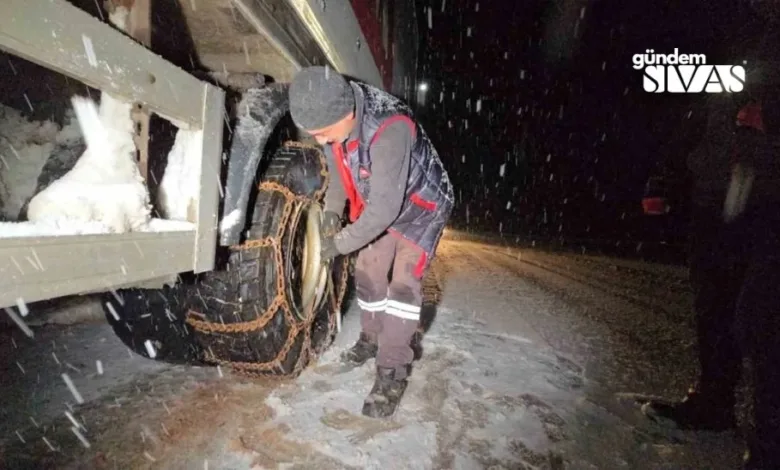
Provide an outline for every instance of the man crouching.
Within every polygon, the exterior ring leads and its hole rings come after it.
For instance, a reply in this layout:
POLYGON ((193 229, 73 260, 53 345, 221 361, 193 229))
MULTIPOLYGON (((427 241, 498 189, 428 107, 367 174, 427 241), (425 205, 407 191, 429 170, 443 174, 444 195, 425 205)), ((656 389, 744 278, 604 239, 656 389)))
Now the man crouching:
POLYGON ((422 279, 433 257, 453 207, 453 190, 436 150, 420 125, 413 120, 410 108, 397 98, 373 86, 346 79, 332 69, 324 67, 311 67, 300 70, 289 89, 291 115, 295 124, 313 136, 324 149, 331 177, 325 198, 323 233, 322 259, 326 260, 360 250, 356 266, 357 302, 362 312, 360 336, 354 346, 342 355, 342 361, 359 366, 376 356, 376 381, 363 406, 363 414, 372 417, 388 417, 393 415, 405 391, 414 355, 410 344, 418 326, 422 301, 422 279), (341 218, 348 200, 348 225, 342 228, 341 218))

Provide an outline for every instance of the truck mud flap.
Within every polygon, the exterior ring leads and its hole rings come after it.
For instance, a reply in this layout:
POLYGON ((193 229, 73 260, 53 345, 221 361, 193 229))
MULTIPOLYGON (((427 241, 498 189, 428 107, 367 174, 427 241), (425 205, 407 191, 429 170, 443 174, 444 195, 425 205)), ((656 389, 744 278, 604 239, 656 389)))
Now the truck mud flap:
POLYGON ((266 145, 276 126, 289 110, 288 91, 289 84, 274 84, 261 88, 247 90, 243 95, 238 105, 237 114, 237 121, 234 131, 229 155, 222 222, 220 226, 219 239, 222 246, 234 245, 240 242, 241 233, 245 225, 250 192, 266 145))

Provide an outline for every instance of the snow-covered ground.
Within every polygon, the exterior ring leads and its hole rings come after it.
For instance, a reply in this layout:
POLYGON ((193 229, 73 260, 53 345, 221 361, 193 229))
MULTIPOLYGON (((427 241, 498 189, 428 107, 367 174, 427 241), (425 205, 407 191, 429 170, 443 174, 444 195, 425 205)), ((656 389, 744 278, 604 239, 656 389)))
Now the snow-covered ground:
POLYGON ((227 370, 163 365, 130 354, 101 319, 70 325, 38 326, 34 340, 15 329, 6 330, 0 344, 4 379, 0 389, 4 398, 0 418, 0 457, 7 468, 154 468, 177 469, 343 468, 474 469, 564 468, 581 469, 736 468, 742 453, 735 434, 674 433, 645 421, 631 397, 635 393, 676 396, 684 392, 695 371, 690 301, 683 269, 600 257, 548 253, 490 245, 459 233, 447 234, 426 284, 426 298, 438 305, 400 410, 392 420, 373 420, 360 415, 362 401, 373 383, 373 362, 345 373, 338 365, 338 354, 355 340, 359 328, 356 308, 351 309, 335 345, 294 382, 253 381, 231 375, 227 370), (86 403, 78 405, 61 374, 67 373, 86 403), (79 442, 74 427, 84 436, 90 448, 79 442), (65 411, 81 424, 76 428, 65 411))

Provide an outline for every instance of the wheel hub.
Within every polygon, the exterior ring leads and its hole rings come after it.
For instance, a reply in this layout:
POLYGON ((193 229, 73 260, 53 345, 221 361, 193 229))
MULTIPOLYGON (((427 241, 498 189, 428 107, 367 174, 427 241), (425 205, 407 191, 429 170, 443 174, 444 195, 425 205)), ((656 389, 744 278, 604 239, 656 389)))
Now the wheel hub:
POLYGON ((323 263, 321 256, 322 238, 320 230, 321 226, 322 210, 318 203, 302 204, 296 208, 293 220, 290 256, 287 265, 287 271, 290 277, 289 287, 295 314, 302 320, 307 318, 320 306, 327 288, 330 269, 329 263, 323 263))

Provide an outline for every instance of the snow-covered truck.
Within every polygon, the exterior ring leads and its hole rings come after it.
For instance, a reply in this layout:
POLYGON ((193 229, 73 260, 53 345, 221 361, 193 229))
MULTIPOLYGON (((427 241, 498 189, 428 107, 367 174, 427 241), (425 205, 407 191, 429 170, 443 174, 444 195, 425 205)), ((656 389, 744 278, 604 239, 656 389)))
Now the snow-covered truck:
POLYGON ((20 180, 20 172, 39 181, 25 184, 29 194, 14 193, 17 201, 0 224, 0 306, 23 327, 29 304, 85 294, 100 296, 107 318, 120 338, 137 353, 154 359, 194 364, 222 364, 247 374, 296 375, 334 339, 348 285, 350 260, 343 257, 326 266, 318 259, 320 202, 329 178, 322 152, 288 123, 286 84, 300 67, 320 64, 381 87, 407 100, 414 99, 418 36, 413 0, 109 0, 100 6, 96 0, 3 0, 0 4, 0 51, 9 60, 0 85, 0 99, 15 118, 47 107, 48 100, 30 99, 55 82, 20 69, 40 67, 61 78, 62 90, 72 90, 74 79, 85 93, 64 97, 73 123, 69 126, 80 146, 75 159, 43 186, 38 172, 49 154, 69 141, 64 123, 52 144, 20 139, 20 125, 0 133, 1 179, 20 180), (160 153, 150 121, 167 123, 176 136, 169 151, 160 153), (37 171, 30 172, 24 158, 39 158, 37 171), (181 44, 192 44, 194 51, 177 50, 181 44))

